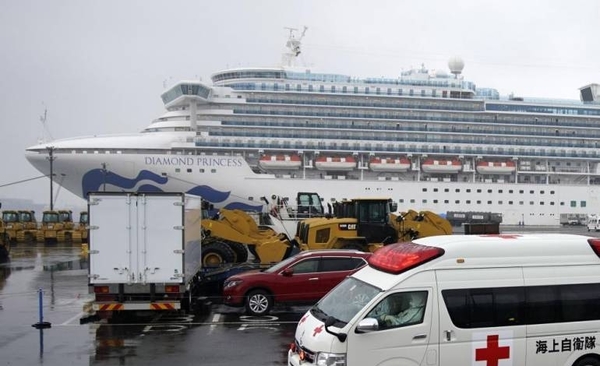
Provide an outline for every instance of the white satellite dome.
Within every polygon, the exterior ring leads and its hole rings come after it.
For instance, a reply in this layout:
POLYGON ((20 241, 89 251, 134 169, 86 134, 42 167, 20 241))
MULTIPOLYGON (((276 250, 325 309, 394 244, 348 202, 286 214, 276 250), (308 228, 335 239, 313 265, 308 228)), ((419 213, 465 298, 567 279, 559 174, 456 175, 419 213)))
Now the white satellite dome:
POLYGON ((448 76, 448 73, 444 70, 439 69, 435 70, 435 76, 440 78, 444 78, 448 76))
POLYGON ((451 57, 448 62, 448 66, 452 74, 458 75, 461 74, 462 70, 463 70, 465 65, 463 60, 459 57, 451 57))

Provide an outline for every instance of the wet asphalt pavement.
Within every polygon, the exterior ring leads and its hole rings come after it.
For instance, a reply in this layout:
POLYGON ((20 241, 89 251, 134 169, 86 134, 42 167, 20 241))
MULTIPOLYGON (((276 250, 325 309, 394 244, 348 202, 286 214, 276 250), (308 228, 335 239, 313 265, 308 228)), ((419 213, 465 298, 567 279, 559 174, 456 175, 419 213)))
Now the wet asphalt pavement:
MULTIPOLYGON (((275 309, 270 317, 245 317, 243 310, 215 304, 195 315, 182 315, 163 312, 150 317, 134 317, 84 324, 80 324, 80 319, 85 316, 84 307, 91 298, 87 290, 87 258, 81 255, 80 246, 19 245, 12 248, 10 262, 0 264, 0 365, 175 365, 179 366, 190 365, 222 366, 227 365, 286 365, 288 345, 292 342, 296 324, 308 307, 291 307, 275 309), (31 326, 40 322, 38 300, 39 288, 43 295, 43 321, 51 323, 50 329, 38 330, 31 326)), ((552 232, 575 233, 600 237, 600 233, 588 232, 584 226, 557 228, 540 228, 526 227, 502 228, 502 233, 526 232, 552 232)))

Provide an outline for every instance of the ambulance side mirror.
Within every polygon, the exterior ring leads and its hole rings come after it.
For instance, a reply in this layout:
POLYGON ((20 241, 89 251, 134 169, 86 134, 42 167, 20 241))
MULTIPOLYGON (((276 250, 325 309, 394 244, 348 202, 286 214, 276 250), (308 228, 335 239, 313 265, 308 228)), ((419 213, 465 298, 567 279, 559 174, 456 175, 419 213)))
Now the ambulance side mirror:
POLYGON ((356 328, 356 333, 367 333, 379 330, 379 324, 376 318, 365 318, 359 322, 356 328))

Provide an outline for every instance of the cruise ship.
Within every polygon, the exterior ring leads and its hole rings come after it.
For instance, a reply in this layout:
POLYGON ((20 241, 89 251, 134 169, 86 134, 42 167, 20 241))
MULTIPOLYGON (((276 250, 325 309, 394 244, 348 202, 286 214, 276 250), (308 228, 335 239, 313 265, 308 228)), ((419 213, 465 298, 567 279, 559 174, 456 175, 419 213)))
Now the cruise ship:
POLYGON ((210 83, 197 80, 181 81, 166 89, 161 95, 166 111, 140 133, 75 138, 53 141, 28 148, 25 155, 33 166, 76 195, 83 197, 90 191, 178 191, 200 195, 218 207, 261 210, 263 197, 295 197, 298 191, 317 191, 327 202, 360 197, 389 197, 398 203, 399 210, 428 210, 442 214, 451 211, 501 212, 503 224, 556 225, 566 216, 594 214, 600 211, 600 122, 599 85, 591 84, 580 88, 580 100, 566 101, 511 96, 502 98, 496 89, 478 87, 463 77, 464 62, 455 56, 448 61, 449 71, 431 71, 423 67, 402 72, 394 77, 359 78, 335 73, 319 73, 295 66, 304 35, 291 28, 286 52, 279 67, 236 68, 214 73, 210 83))

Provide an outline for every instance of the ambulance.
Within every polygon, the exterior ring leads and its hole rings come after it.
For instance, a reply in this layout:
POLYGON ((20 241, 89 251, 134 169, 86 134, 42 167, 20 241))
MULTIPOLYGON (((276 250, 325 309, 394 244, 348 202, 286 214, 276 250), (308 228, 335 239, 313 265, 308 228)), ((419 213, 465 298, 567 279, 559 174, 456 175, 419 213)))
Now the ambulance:
POLYGON ((513 234, 509 235, 449 235, 423 238, 411 242, 388 245, 374 253, 369 260, 369 265, 344 280, 300 318, 288 355, 288 366, 401 366, 416 365, 439 366, 506 366, 510 365, 567 366, 600 366, 600 238, 563 234, 513 234), (403 304, 399 316, 389 323, 384 305, 393 301, 403 304))

